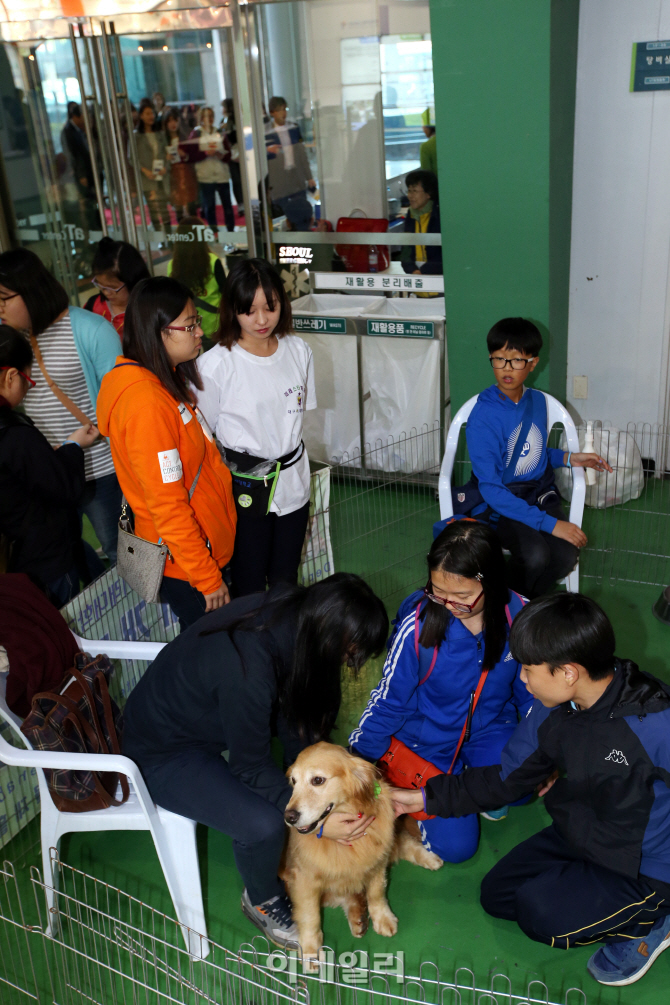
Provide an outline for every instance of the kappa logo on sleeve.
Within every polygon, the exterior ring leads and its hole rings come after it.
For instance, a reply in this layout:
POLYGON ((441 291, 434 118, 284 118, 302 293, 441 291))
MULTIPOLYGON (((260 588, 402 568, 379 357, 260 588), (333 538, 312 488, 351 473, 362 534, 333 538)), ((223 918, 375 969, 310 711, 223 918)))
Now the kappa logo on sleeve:
POLYGON ((158 457, 163 483, 169 483, 181 480, 183 476, 183 468, 178 449, 174 448, 169 450, 158 452, 158 457))
POLYGON ((619 750, 613 749, 610 754, 606 756, 605 760, 615 762, 613 763, 622 764, 629 766, 627 760, 624 754, 619 750))

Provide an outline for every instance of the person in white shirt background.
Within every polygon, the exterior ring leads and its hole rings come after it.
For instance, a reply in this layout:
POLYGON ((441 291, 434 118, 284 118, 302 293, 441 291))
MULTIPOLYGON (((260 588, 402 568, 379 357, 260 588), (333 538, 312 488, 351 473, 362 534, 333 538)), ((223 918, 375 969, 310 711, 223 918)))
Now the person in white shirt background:
POLYGON ((289 333, 292 326, 291 307, 279 276, 267 260, 251 259, 238 262, 229 273, 221 302, 218 344, 199 358, 198 367, 204 389, 198 393, 198 406, 225 452, 225 459, 231 468, 238 520, 232 566, 233 596, 262 591, 278 582, 296 583, 309 512, 310 474, 308 457, 302 438, 304 412, 316 408, 312 351, 302 339, 289 333), (277 461, 282 461, 278 476, 273 479, 277 461))

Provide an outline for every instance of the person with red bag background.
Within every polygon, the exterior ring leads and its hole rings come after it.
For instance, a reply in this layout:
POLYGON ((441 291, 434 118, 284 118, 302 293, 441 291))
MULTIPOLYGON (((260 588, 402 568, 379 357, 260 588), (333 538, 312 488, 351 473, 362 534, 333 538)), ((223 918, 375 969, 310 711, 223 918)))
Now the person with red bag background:
MULTIPOLYGON (((406 786, 419 774, 414 784, 424 784, 433 772, 459 774, 467 767, 495 764, 518 723, 533 702, 520 679, 520 666, 510 653, 508 641, 511 622, 526 601, 506 587, 504 557, 495 533, 486 525, 467 518, 449 523, 434 541, 428 556, 429 577, 427 587, 410 595, 400 606, 382 677, 349 740, 352 751, 370 760, 383 760, 391 783, 406 786)), ((454 818, 431 818, 419 812, 419 824, 424 846, 452 864, 466 860, 476 852, 479 838, 478 814, 454 818)), ((485 814, 489 819, 500 819, 508 813, 506 808, 485 814)))

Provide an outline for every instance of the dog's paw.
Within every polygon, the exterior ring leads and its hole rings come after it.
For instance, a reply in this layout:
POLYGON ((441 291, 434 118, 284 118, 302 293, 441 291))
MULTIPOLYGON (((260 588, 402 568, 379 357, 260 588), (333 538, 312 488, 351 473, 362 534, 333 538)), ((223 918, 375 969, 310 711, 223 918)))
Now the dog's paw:
POLYGON ((303 955, 303 972, 309 974, 318 974, 320 969, 318 956, 314 955, 303 955))
POLYGON ((349 918, 349 925, 352 936, 356 938, 362 938, 366 933, 368 926, 368 921, 367 916, 356 918, 355 919, 349 918))
POLYGON ((424 849, 419 857, 417 864, 426 869, 433 871, 440 869, 444 863, 442 859, 436 854, 424 849))
POLYGON ((383 936, 390 937, 396 934, 398 929, 398 919, 392 912, 389 907, 371 913, 372 925, 376 933, 383 936))

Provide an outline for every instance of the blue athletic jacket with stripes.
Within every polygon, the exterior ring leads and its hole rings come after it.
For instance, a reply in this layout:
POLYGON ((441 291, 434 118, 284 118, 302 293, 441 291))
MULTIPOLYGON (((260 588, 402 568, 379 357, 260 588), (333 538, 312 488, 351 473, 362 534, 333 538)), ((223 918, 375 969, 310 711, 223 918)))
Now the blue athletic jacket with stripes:
MULTIPOLYGON (((448 770, 468 712, 470 695, 476 688, 481 672, 484 653, 484 635, 472 635, 459 619, 451 618, 445 639, 439 648, 436 664, 429 678, 419 686, 430 665, 432 651, 420 646, 423 653, 419 661, 415 649, 415 611, 424 594, 418 590, 403 602, 395 622, 396 630, 391 638, 382 678, 372 693, 358 725, 349 738, 349 744, 359 754, 369 759, 377 759, 386 753, 393 735, 442 770, 448 770)), ((489 673, 472 719, 472 738, 479 737, 486 731, 506 726, 511 730, 532 704, 532 699, 519 678, 520 665, 514 660, 506 643, 501 658, 489 673)), ((509 608, 512 619, 522 607, 522 600, 510 591, 509 608)))
POLYGON ((561 837, 582 857, 624 875, 636 877, 640 874, 670 884, 670 686, 643 672, 632 661, 616 660, 613 678, 601 698, 590 708, 578 711, 570 701, 550 709, 535 701, 504 749, 500 765, 472 768, 458 776, 438 775, 426 784, 427 812, 444 817, 461 816, 500 807, 529 794, 557 768, 562 774, 545 797, 545 804, 561 837))

